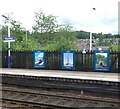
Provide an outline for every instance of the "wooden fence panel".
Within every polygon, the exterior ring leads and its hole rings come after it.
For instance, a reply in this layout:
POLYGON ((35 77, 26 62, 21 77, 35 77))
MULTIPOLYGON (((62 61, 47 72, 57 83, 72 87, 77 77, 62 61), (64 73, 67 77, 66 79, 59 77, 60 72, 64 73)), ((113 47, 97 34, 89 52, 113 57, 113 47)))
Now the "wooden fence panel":
MULTIPOLYGON (((34 52, 32 51, 11 51, 11 67, 14 68, 34 68, 34 52)), ((94 71, 94 54, 93 52, 89 52, 89 51, 84 54, 83 55, 82 51, 75 51, 75 70, 78 71, 94 71)), ((46 69, 51 70, 62 70, 61 64, 62 60, 62 51, 46 51, 46 69)), ((120 52, 115 51, 111 51, 110 54, 110 71, 108 71, 114 73, 119 73, 120 71, 120 52)), ((7 68, 8 67, 7 63, 8 61, 7 56, 8 58, 8 54, 7 51, 2 51, 2 66, 3 68, 7 68)))

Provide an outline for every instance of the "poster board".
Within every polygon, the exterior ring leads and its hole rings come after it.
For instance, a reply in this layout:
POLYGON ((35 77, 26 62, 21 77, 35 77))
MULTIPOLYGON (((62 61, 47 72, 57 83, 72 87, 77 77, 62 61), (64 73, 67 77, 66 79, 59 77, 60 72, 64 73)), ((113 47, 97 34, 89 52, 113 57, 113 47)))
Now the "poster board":
POLYGON ((94 70, 101 71, 109 71, 110 67, 109 69, 110 65, 110 52, 107 50, 101 51, 103 50, 95 50, 94 53, 94 70))
POLYGON ((75 70, 75 52, 73 51, 62 51, 62 69, 75 70))
POLYGON ((39 51, 35 50, 34 53, 34 68, 46 68, 46 64, 45 51, 43 50, 37 50, 39 51))

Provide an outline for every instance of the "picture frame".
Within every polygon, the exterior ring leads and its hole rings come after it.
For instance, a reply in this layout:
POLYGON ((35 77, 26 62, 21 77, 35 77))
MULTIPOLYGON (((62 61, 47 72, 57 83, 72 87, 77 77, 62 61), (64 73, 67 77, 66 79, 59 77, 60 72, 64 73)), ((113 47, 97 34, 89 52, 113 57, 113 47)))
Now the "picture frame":
POLYGON ((34 68, 46 68, 46 63, 45 50, 35 50, 34 53, 34 68))
POLYGON ((62 69, 73 70, 75 70, 75 51, 71 51, 73 50, 69 51, 62 51, 62 69))
POLYGON ((95 50, 94 53, 94 70, 97 71, 109 71, 110 69, 110 51, 108 50, 95 50))

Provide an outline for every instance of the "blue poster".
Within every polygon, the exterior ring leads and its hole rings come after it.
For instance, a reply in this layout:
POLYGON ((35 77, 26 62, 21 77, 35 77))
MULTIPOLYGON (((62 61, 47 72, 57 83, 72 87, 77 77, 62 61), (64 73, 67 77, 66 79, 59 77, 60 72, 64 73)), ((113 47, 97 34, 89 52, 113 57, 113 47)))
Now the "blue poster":
POLYGON ((95 50, 94 53, 94 70, 101 71, 109 71, 110 61, 110 55, 109 57, 110 53, 108 50, 101 51, 103 50, 98 51, 100 50, 95 50))
POLYGON ((37 68, 45 68, 46 66, 45 52, 44 50, 39 50, 41 51, 34 51, 34 67, 37 68))
POLYGON ((68 69, 75 70, 75 52, 73 51, 62 51, 62 69, 68 69))

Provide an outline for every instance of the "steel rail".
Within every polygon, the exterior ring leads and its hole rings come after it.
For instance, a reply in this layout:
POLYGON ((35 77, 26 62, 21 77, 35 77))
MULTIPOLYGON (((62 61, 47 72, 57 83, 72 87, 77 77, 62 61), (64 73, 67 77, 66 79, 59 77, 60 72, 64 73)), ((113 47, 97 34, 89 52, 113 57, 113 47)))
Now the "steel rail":
POLYGON ((37 93, 22 91, 23 92, 19 91, 15 90, 17 91, 9 90, 3 90, 5 89, 2 90, 4 95, 4 92, 8 92, 15 93, 27 94, 36 95, 36 93, 38 97, 38 95, 43 96, 55 97, 62 98, 71 99, 75 99, 79 100, 79 99, 84 100, 88 100, 92 101, 90 100, 94 101, 105 102, 112 103, 116 103, 120 104, 120 101, 117 99, 110 98, 112 99, 108 98, 98 97, 96 97, 81 95, 83 96, 76 96, 72 95, 70 96, 66 95, 68 96, 64 95, 57 95, 53 93, 54 94, 42 93, 37 93))

